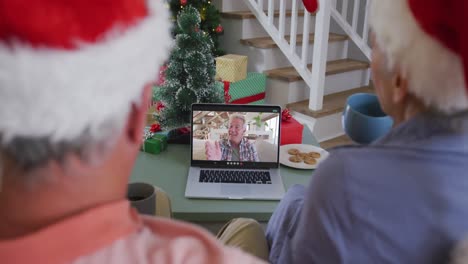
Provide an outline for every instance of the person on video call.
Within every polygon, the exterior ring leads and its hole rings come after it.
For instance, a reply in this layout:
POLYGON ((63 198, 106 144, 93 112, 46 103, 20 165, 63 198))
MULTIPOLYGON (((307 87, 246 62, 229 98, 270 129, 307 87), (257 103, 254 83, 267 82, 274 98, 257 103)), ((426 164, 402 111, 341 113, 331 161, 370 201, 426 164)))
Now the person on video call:
MULTIPOLYGON (((0 264, 44 263, 51 264, 74 263, 88 264, 159 263, 169 264, 182 263, 263 263, 269 254, 263 230, 259 223, 252 219, 234 219, 220 230, 217 239, 201 227, 169 219, 171 215, 168 195, 160 189, 156 190, 156 216, 139 215, 126 198, 129 179, 141 146, 151 88, 148 84, 155 79, 160 65, 167 59, 172 45, 170 11, 163 0, 0 0, 0 264)), ((144 172, 159 177, 160 167, 144 172)))
POLYGON ((260 161, 256 150, 254 144, 251 143, 243 136, 246 131, 247 124, 244 116, 239 114, 234 114, 229 117, 228 139, 222 140, 221 142, 217 141, 213 143, 209 141, 205 142, 205 147, 206 155, 208 160, 238 161, 252 161, 250 162, 260 161))

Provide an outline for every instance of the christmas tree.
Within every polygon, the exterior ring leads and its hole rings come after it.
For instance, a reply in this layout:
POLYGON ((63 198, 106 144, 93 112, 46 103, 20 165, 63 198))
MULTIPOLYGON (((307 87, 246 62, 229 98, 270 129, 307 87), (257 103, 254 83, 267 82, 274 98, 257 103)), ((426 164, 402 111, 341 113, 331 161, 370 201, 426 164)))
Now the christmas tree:
MULTIPOLYGON (((223 50, 219 48, 219 43, 218 36, 223 34, 224 30, 220 22, 220 14, 218 10, 212 5, 210 0, 169 0, 169 4, 173 15, 174 21, 180 11, 189 6, 196 8, 200 14, 201 20, 200 29, 206 32, 210 37, 213 42, 212 54, 216 57, 226 54, 223 50)), ((175 34, 181 33, 177 31, 177 27, 175 27, 175 34)))
POLYGON ((154 97, 160 100, 160 110, 156 117, 161 126, 168 128, 186 125, 190 123, 191 103, 220 103, 224 102, 224 95, 222 86, 217 85, 214 79, 215 73, 215 68, 213 55, 211 54, 212 44, 210 37, 203 31, 199 27, 201 19, 197 10, 193 7, 188 6, 179 13, 177 20, 177 26, 180 33, 176 36, 175 46, 171 53, 165 74, 165 83, 161 87, 156 89, 154 97))

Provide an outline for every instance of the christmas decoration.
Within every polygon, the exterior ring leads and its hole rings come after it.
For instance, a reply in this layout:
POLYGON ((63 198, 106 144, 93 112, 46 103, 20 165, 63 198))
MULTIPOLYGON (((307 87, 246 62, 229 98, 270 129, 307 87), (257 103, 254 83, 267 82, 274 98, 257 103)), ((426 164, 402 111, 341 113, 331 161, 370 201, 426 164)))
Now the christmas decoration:
POLYGON ((247 75, 247 69, 248 57, 246 56, 231 54, 226 55, 222 56, 216 58, 216 79, 219 79, 223 81, 236 82, 245 79, 247 75))
POLYGON ((165 70, 167 69, 167 65, 162 65, 159 70, 158 80, 156 81, 156 85, 159 86, 164 85, 165 81, 165 70))
MULTIPOLYGON (((189 6, 196 8, 200 14, 201 22, 200 29, 208 34, 213 42, 213 46, 211 51, 214 57, 220 56, 226 54, 219 46, 219 41, 218 39, 219 35, 223 34, 224 30, 220 23, 220 14, 216 7, 208 0, 169 0, 169 4, 173 17, 173 21, 176 21, 176 18, 180 11, 189 6)), ((174 30, 174 35, 178 34, 177 29, 177 25, 175 25, 174 30)))
POLYGON ((198 11, 189 5, 182 10, 177 19, 180 34, 176 36, 175 46, 170 56, 168 66, 165 72, 166 76, 165 84, 155 91, 155 96, 164 106, 160 111, 157 117, 158 123, 164 128, 172 128, 186 125, 190 123, 190 113, 192 103, 223 103, 223 91, 222 87, 218 86, 214 80, 215 70, 214 63, 214 59, 210 52, 212 45, 211 39, 206 35, 195 31, 200 22, 200 17, 198 11))
POLYGON ((303 3, 306 9, 309 13, 314 13, 318 11, 318 0, 303 0, 303 3))
POLYGON ((215 30, 217 33, 222 33, 224 29, 223 28, 221 25, 218 25, 215 30))
POLYGON ((285 122, 290 122, 290 121, 292 117, 292 116, 287 108, 283 110, 281 115, 282 117, 282 121, 285 122))
POLYGON ((231 83, 226 81, 224 82, 225 100, 226 103, 239 104, 264 104, 265 93, 266 83, 266 76, 261 73, 257 73, 251 72, 247 74, 247 78, 243 80, 231 83))
POLYGON ((300 144, 302 143, 302 139, 303 131, 304 126, 296 120, 291 116, 288 120, 290 121, 286 122, 281 122, 281 126, 280 145, 295 144, 300 144))
POLYGON ((143 137, 143 141, 141 146, 141 150, 145 152, 155 154, 159 154, 159 153, 167 148, 168 141, 168 137, 165 135, 161 133, 157 133, 157 127, 159 125, 153 125, 149 128, 145 128, 145 133, 143 137))

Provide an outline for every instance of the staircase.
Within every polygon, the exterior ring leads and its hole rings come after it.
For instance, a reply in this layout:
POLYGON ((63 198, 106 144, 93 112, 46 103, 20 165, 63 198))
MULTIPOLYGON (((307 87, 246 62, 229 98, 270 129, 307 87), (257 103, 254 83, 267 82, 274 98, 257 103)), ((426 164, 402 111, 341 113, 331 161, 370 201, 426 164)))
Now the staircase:
MULTIPOLYGON (((369 63, 370 49, 367 44, 367 33, 355 34, 352 29, 366 22, 366 17, 358 20, 356 8, 365 12, 368 3, 360 3, 360 0, 350 0, 351 5, 345 0, 331 1, 332 7, 329 11, 329 26, 318 26, 319 33, 315 34, 316 23, 322 24, 327 21, 323 14, 310 14, 305 11, 301 0, 264 0, 246 0, 242 1, 224 0, 217 0, 213 2, 222 13, 222 23, 225 29, 225 34, 221 39, 221 45, 229 53, 248 55, 248 71, 262 72, 267 75, 266 102, 288 108, 299 121, 309 126, 317 139, 327 147, 348 142, 341 127, 341 115, 347 97, 353 93, 374 92, 369 85, 370 74, 369 63), (349 23, 347 13, 353 13, 350 19, 349 23), (341 12, 338 12, 336 6, 341 6, 341 12), (321 87, 321 89, 312 89, 308 87, 321 87)), ((362 30, 366 33, 366 27, 362 30)))

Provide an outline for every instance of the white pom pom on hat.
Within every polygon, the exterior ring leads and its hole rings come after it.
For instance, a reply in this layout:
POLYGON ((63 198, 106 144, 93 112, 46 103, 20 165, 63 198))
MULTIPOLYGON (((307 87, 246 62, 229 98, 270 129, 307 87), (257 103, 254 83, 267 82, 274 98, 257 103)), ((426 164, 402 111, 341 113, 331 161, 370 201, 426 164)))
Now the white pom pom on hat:
POLYGON ((468 89, 466 85, 468 78, 468 16, 468 1, 462 0, 372 0, 369 19, 371 27, 375 33, 377 42, 388 56, 390 67, 394 66, 396 62, 409 79, 409 90, 423 100, 428 106, 432 106, 446 113, 451 113, 468 109, 468 89))
POLYGON ((132 103, 139 103, 144 85, 156 79, 159 67, 169 55, 172 42, 170 31, 171 25, 169 11, 162 0, 69 0, 65 1, 49 0, 0 0, 0 133, 3 145, 17 137, 48 137, 54 142, 74 140, 86 130, 97 139, 104 137, 103 128, 106 122, 113 121, 123 125, 132 103))

